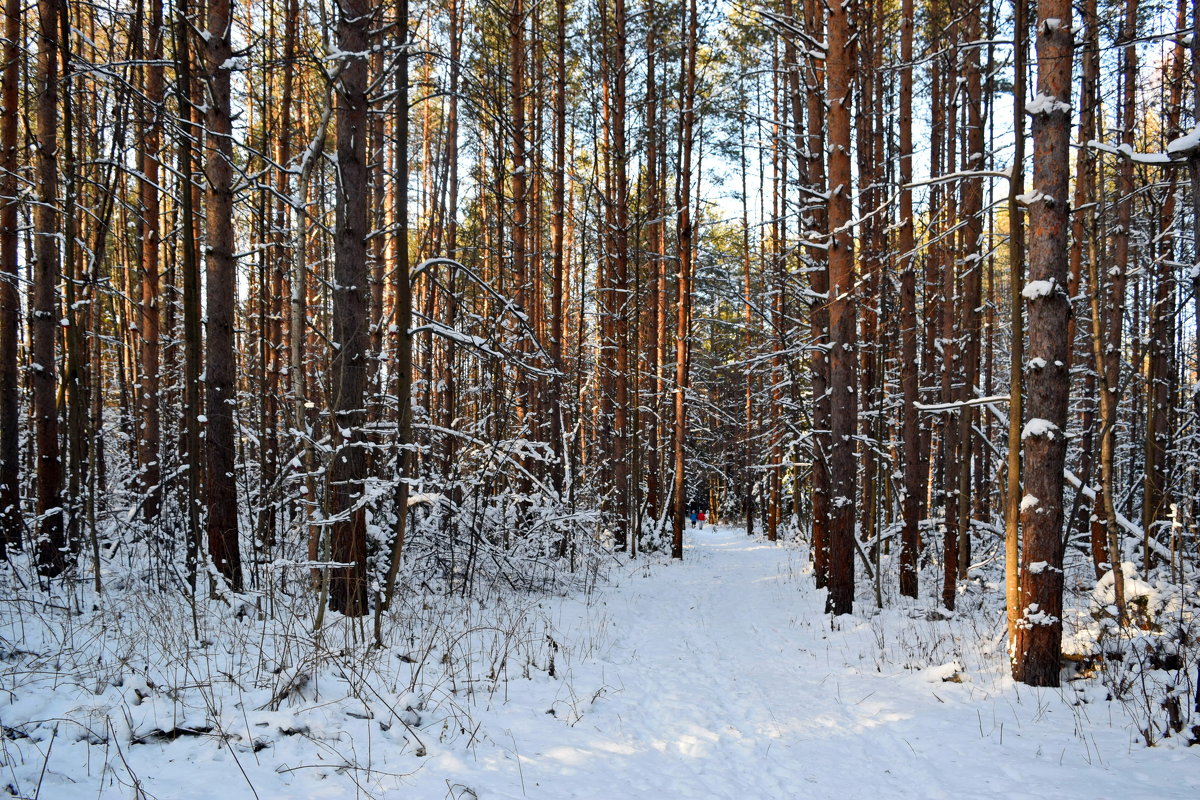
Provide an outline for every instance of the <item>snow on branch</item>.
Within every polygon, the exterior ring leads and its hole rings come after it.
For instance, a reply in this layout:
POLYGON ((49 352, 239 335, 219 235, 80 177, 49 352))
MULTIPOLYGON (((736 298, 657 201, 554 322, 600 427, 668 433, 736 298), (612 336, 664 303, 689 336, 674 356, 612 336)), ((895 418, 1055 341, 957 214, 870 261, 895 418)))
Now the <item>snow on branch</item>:
POLYGON ((1105 153, 1122 157, 1136 163, 1160 166, 1173 166, 1182 164, 1183 153, 1178 153, 1173 156, 1166 153, 1140 153, 1135 151, 1127 144, 1122 144, 1118 146, 1111 145, 1097 140, 1089 140, 1086 146, 1092 149, 1105 153))
MULTIPOLYGON (((1118 510, 1115 515, 1118 525, 1137 540, 1149 542, 1151 548, 1160 556, 1164 558, 1169 558, 1174 556, 1169 549, 1152 537, 1145 537, 1142 528, 1130 520, 1118 510)), ((1082 482, 1070 469, 1064 469, 1064 477, 1069 484, 1089 500, 1096 500, 1100 490, 1082 482)))
POLYGON ((1187 134, 1171 141, 1167 146, 1167 155, 1174 158, 1187 157, 1195 156, 1200 153, 1200 126, 1196 126, 1187 134))
POLYGON ((958 410, 965 407, 983 405, 999 402, 1007 402, 1011 399, 1009 395, 997 395, 970 399, 962 401, 934 404, 914 403, 914 407, 918 410, 933 413, 958 410))
MULTIPOLYGON (((445 266, 458 271, 497 302, 500 316, 508 316, 514 319, 525 337, 532 342, 537 351, 529 355, 539 356, 547 363, 552 363, 552 358, 539 341, 527 315, 515 301, 496 290, 483 278, 457 260, 444 257, 434 257, 425 260, 412 269, 409 275, 410 282, 414 282, 423 274, 432 273, 436 267, 445 266)), ((433 320, 426 320, 424 324, 407 331, 411 335, 421 332, 429 332, 473 349, 486 355, 519 361, 521 367, 531 373, 548 376, 561 374, 555 366, 545 367, 536 366, 528 361, 526 354, 506 353, 491 346, 487 340, 481 337, 467 334, 433 320)))

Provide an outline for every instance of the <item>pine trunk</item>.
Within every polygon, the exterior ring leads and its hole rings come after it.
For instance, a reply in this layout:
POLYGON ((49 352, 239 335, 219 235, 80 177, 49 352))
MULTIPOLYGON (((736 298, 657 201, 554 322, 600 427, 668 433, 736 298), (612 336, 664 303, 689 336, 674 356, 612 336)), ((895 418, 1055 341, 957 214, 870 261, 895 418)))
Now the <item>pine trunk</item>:
POLYGON ((918 554, 920 546, 919 521, 923 473, 917 405, 918 399, 917 329, 914 219, 912 190, 910 186, 913 179, 913 149, 912 126, 914 0, 903 0, 901 27, 901 60, 903 64, 900 80, 899 137, 900 156, 899 179, 901 185, 900 206, 899 256, 901 277, 900 300, 901 356, 901 388, 903 399, 902 439, 904 468, 902 509, 903 519, 900 548, 900 590, 902 595, 914 598, 918 596, 918 554))
POLYGON ((369 189, 365 153, 368 130, 368 39, 372 17, 371 0, 338 0, 338 49, 346 61, 336 85, 336 122, 338 171, 334 260, 332 384, 334 388, 332 413, 334 450, 329 470, 328 514, 334 521, 330 528, 331 560, 337 564, 330 571, 330 608, 349 616, 361 616, 367 612, 366 559, 366 510, 362 502, 366 463, 362 427, 365 420, 364 400, 368 377, 370 310, 370 291, 366 244, 369 232, 366 202, 369 189))
POLYGON ((22 4, 20 0, 6 0, 3 87, 0 97, 3 103, 3 118, 0 122, 0 557, 7 558, 10 550, 21 548, 23 524, 21 515, 19 401, 21 384, 18 363, 20 300, 18 289, 19 276, 19 200, 17 196, 18 136, 21 116, 19 107, 20 51, 22 4))
POLYGON ((1033 191, 1038 199, 1032 203, 1028 283, 1022 293, 1028 301, 1030 362, 1026 377, 1029 420, 1021 433, 1025 449, 1025 494, 1021 502, 1021 522, 1024 535, 1021 578, 1021 596, 1014 667, 1016 676, 1027 685, 1058 686, 1062 631, 1063 567, 1062 507, 1069 385, 1067 328, 1070 308, 1066 294, 1069 260, 1068 246, 1070 147, 1070 107, 1073 52, 1070 3, 1065 0, 1039 0, 1037 25, 1038 97, 1033 113, 1034 168, 1033 191))
POLYGON ((144 68, 145 114, 142 139, 140 197, 143 228, 141 262, 140 346, 141 418, 139 443, 140 479, 144 494, 141 517, 149 523, 158 518, 161 493, 161 471, 159 451, 160 425, 160 368, 159 335, 160 320, 159 297, 160 293, 159 154, 161 136, 159 120, 163 101, 162 36, 162 0, 151 0, 145 33, 148 61, 144 68))
POLYGON ((856 505, 855 440, 857 418, 855 337, 856 329, 854 242, 852 226, 851 116, 855 53, 853 30, 846 5, 835 3, 829 7, 828 24, 827 86, 829 153, 828 257, 829 289, 831 452, 830 458, 829 567, 827 611, 835 615, 852 614, 855 588, 854 567, 856 505))
POLYGON ((60 258, 60 232, 58 202, 58 88, 58 0, 38 0, 38 16, 36 99, 37 178, 39 183, 39 201, 34 210, 34 232, 33 294, 30 315, 30 354, 32 358, 32 407, 36 453, 37 525, 37 561, 40 574, 49 577, 58 576, 66 567, 67 547, 62 493, 63 469, 60 453, 58 408, 56 404, 57 372, 56 338, 58 333, 59 305, 58 289, 60 258))
POLYGON ((204 442, 207 458, 206 487, 208 545, 214 565, 234 592, 242 589, 234 425, 234 407, 236 402, 235 341, 236 268, 233 216, 234 199, 231 100, 231 62, 233 54, 230 38, 232 15, 230 0, 209 0, 206 46, 209 92, 207 123, 207 177, 206 350, 206 431, 204 442))
POLYGON ((691 215, 692 161, 694 141, 698 20, 696 0, 688 0, 685 46, 683 52, 683 81, 682 110, 680 122, 681 148, 679 166, 679 195, 677 199, 678 282, 673 443, 674 465, 674 506, 672 538, 672 558, 683 558, 683 533, 687 508, 685 443, 687 431, 687 407, 685 395, 688 385, 688 351, 690 340, 692 264, 695 234, 691 215))

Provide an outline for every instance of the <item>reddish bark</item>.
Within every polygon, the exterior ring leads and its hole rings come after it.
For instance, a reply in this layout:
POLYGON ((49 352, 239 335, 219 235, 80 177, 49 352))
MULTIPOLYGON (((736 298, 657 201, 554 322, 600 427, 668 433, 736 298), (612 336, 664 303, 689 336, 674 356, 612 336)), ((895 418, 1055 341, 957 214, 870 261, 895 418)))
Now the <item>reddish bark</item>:
POLYGON ((207 208, 206 313, 206 432, 204 442, 207 465, 205 495, 208 517, 207 521, 208 543, 213 563, 234 592, 242 589, 237 490, 235 478, 234 404, 236 400, 235 349, 236 259, 234 251, 231 90, 231 62, 233 53, 229 37, 232 17, 231 0, 210 0, 208 11, 208 34, 205 47, 209 95, 206 175, 208 186, 207 208))
POLYGON ((855 56, 852 24, 845 4, 833 3, 829 9, 827 35, 828 46, 827 65, 828 133, 830 145, 828 175, 830 190, 828 210, 829 251, 830 412, 831 448, 830 458, 829 565, 827 611, 838 616, 853 611, 856 499, 855 440, 857 408, 856 391, 856 311, 854 299, 854 242, 852 229, 851 112, 855 56))
POLYGON ((1069 388, 1067 361, 1069 303, 1066 294, 1069 260, 1067 238, 1069 221, 1070 111, 1072 61, 1071 6, 1068 0, 1039 0, 1037 25, 1038 103, 1031 106, 1034 149, 1033 191, 1041 198, 1030 209, 1029 281, 1023 294, 1028 300, 1030 368, 1026 377, 1028 420, 1022 433, 1025 450, 1025 490, 1021 518, 1024 540, 1021 561, 1020 612, 1014 656, 1014 674, 1027 685, 1058 686, 1062 631, 1063 555, 1063 490, 1066 443, 1065 434, 1069 388))

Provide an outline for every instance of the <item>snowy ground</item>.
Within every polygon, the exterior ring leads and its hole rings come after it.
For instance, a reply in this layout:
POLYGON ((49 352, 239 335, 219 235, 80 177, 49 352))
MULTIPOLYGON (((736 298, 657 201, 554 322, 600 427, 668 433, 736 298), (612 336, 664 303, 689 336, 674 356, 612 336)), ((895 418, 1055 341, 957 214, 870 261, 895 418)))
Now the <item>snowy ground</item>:
MULTIPOLYGON (((1124 705, 1107 701, 1097 682, 1079 682, 1056 691, 1017 687, 1005 675, 999 625, 962 615, 950 621, 931 619, 922 605, 841 620, 833 631, 820 594, 813 591, 800 548, 747 539, 739 528, 691 531, 684 564, 629 564, 590 598, 544 599, 534 607, 545 619, 549 645, 528 657, 533 669, 505 665, 508 681, 481 675, 471 701, 449 714, 451 688, 424 713, 409 712, 410 729, 372 714, 353 714, 348 694, 327 685, 323 699, 262 710, 271 693, 212 699, 196 716, 227 735, 187 736, 128 743, 140 723, 125 705, 127 721, 103 721, 113 736, 43 735, 13 737, 12 728, 41 714, 61 720, 81 713, 78 699, 30 698, 27 681, 5 675, 11 703, 0 710, 5 730, 2 784, 29 798, 40 780, 42 798, 150 797, 169 798, 536 798, 857 798, 861 797, 1192 798, 1200 795, 1200 747, 1187 748, 1178 736, 1146 749, 1124 705)), ((394 710, 407 702, 392 686, 367 687, 394 710)))

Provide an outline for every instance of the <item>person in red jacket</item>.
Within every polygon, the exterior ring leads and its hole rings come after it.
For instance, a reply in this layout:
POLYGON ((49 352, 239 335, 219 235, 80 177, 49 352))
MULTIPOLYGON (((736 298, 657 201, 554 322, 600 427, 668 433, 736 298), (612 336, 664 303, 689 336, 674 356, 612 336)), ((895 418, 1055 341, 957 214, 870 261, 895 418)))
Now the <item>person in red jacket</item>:
POLYGON ((704 529, 706 518, 706 514, 704 510, 699 510, 697 517, 698 525, 700 529, 704 529))

